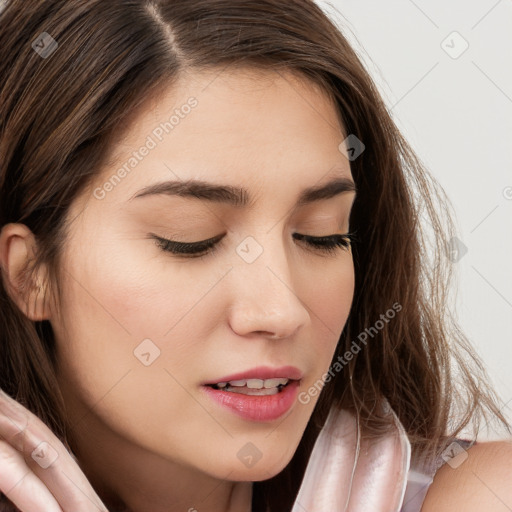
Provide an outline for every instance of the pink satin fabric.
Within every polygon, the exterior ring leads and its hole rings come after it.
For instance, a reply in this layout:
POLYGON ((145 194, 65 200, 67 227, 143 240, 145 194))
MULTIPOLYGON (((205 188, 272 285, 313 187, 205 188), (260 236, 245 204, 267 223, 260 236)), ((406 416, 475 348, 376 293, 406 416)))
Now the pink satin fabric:
POLYGON ((398 512, 402 510, 411 460, 411 447, 405 430, 394 412, 386 401, 384 406, 387 413, 391 414, 396 428, 381 439, 370 442, 361 440, 356 417, 346 410, 331 411, 313 449, 297 498, 291 512, 398 512))

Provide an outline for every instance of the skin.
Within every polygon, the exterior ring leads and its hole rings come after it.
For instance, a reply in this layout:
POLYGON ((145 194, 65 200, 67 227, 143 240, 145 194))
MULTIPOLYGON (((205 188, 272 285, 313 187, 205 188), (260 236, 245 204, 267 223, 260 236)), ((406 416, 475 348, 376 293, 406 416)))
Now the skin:
POLYGON ((461 510, 468 512, 490 511, 495 512, 509 512, 512 508, 512 486, 510 485, 512 476, 512 440, 502 441, 479 442, 467 450, 467 457, 461 465, 453 467, 445 463, 436 473, 433 481, 427 493, 421 512, 451 512, 461 510))
MULTIPOLYGON (((73 221, 63 253, 62 304, 56 311, 40 303, 31 314, 49 318, 56 336, 59 356, 58 377, 74 427, 75 452, 86 475, 107 505, 123 503, 132 512, 199 509, 214 512, 250 510, 251 482, 266 479, 280 472, 290 460, 300 440, 318 397, 303 405, 297 401, 287 415, 275 421, 256 422, 243 419, 210 400, 201 390, 201 382, 262 365, 274 367, 293 364, 303 372, 299 391, 310 388, 328 369, 339 337, 349 313, 354 290, 354 270, 351 249, 342 247, 330 255, 291 237, 293 233, 321 236, 347 233, 354 191, 296 208, 297 195, 307 187, 318 185, 337 175, 352 179, 348 160, 337 148, 346 136, 333 105, 320 89, 289 75, 240 69, 236 71, 189 73, 145 107, 111 153, 110 162, 71 207, 70 217, 73 221), (193 178, 246 187, 255 204, 244 208, 190 198, 153 195, 130 200, 140 189, 159 181, 193 178), (144 144, 149 134, 193 95, 199 104, 118 184, 100 200, 93 195, 132 154, 144 144), (194 243, 226 232, 217 251, 202 259, 188 259, 163 251, 147 234, 194 243), (248 235, 254 238, 264 251, 253 263, 246 263, 235 250, 248 235), (134 356, 134 349, 148 337, 162 351, 149 367, 134 356), (252 468, 242 463, 236 453, 250 441, 263 455, 252 468)), ((23 260, 26 251, 19 235, 10 258, 23 260)))
MULTIPOLYGON (((55 308, 38 293, 23 294, 16 283, 25 262, 34 253, 35 239, 22 224, 5 225, 0 236, 0 255, 4 283, 21 310, 32 320, 49 318, 56 335, 59 356, 58 377, 73 426, 72 434, 80 466, 40 420, 9 398, 0 395, 0 485, 23 511, 91 511, 105 505, 111 510, 149 511, 249 512, 252 482, 272 477, 286 465, 296 449, 318 397, 306 404, 295 403, 288 415, 274 422, 249 422, 221 408, 201 394, 201 382, 263 364, 274 366, 292 364, 304 372, 300 390, 309 389, 327 370, 351 306, 355 273, 350 247, 328 256, 292 238, 294 232, 318 236, 349 232, 348 218, 355 195, 350 192, 301 208, 294 208, 298 192, 335 175, 351 178, 349 162, 337 148, 346 135, 331 102, 317 88, 290 75, 238 69, 234 72, 189 74, 146 105, 112 151, 110 162, 75 202, 69 217, 74 219, 63 251, 61 307, 55 308), (129 201, 141 189, 160 180, 198 178, 247 188, 255 203, 246 209, 181 197, 151 196, 129 201), (193 95, 199 103, 123 180, 99 200, 94 194, 164 120, 193 95), (147 235, 151 233, 192 243, 226 232, 218 251, 203 259, 184 259, 162 251, 147 235), (59 453, 55 464, 43 470, 30 456, 43 438, 59 453), (250 265, 239 257, 235 249, 249 235, 263 247, 263 253, 250 265), (132 352, 148 337, 160 350, 160 355, 147 367, 132 352), (254 443, 263 457, 249 469, 236 456, 247 442, 254 443)), ((512 472, 512 445, 506 442, 480 443, 468 450, 468 460, 455 470, 447 466, 438 471, 421 512, 457 510, 511 510, 512 498, 507 476, 512 472)), ((38 277, 44 288, 44 267, 38 277)))

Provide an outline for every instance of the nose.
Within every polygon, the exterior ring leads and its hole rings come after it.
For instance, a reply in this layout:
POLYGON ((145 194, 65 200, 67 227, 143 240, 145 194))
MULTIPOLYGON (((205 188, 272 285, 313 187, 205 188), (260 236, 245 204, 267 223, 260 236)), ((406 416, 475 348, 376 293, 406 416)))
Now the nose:
POLYGON ((240 336, 257 335, 273 339, 282 339, 292 337, 309 321, 310 315, 307 307, 299 295, 297 287, 293 280, 294 275, 283 252, 279 253, 275 251, 266 250, 256 261, 250 264, 242 262, 233 269, 231 275, 233 290, 229 321, 232 329, 240 336))

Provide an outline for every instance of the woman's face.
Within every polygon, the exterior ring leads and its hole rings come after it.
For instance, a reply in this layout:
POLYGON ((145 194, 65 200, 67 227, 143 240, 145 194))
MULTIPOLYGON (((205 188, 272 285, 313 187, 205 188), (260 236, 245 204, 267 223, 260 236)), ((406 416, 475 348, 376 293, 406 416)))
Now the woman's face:
MULTIPOLYGON (((51 318, 58 345, 59 380, 79 438, 91 440, 87 457, 104 457, 109 450, 104 439, 123 441, 126 453, 149 453, 165 464, 176 464, 223 479, 256 481, 274 476, 291 460, 319 396, 299 401, 298 394, 317 384, 327 370, 350 309, 354 288, 354 272, 351 248, 336 245, 331 253, 297 238, 294 233, 316 237, 349 233, 349 215, 355 194, 351 191, 312 195, 301 204, 297 201, 306 189, 321 187, 334 178, 352 180, 348 159, 337 148, 345 138, 333 105, 319 89, 284 73, 217 70, 186 75, 145 108, 113 151, 111 160, 84 194, 76 200, 69 215, 72 221, 62 260, 62 306, 51 318), (263 393, 243 386, 235 392, 203 385, 255 369, 251 379, 266 378, 260 367, 278 371, 274 377, 290 378, 289 384, 276 395, 276 381, 265 382, 271 395, 256 398, 245 393, 263 393), (203 257, 174 254, 154 237, 189 243, 221 238, 203 257), (192 179, 211 183, 210 189, 193 189, 177 188, 192 179), (236 203, 233 198, 241 188, 245 191, 236 203), (229 194, 211 187, 229 187, 229 194)), ((252 379, 248 385, 262 386, 252 379)))

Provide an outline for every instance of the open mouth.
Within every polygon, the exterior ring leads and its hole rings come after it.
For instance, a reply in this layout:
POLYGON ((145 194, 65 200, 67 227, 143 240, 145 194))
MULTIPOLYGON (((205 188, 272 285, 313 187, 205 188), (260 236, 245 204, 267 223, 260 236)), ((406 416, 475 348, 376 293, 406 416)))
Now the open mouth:
POLYGON ((275 378, 273 379, 249 379, 212 384, 206 385, 213 389, 226 392, 235 393, 251 396, 265 396, 278 394, 292 382, 292 379, 282 378, 275 378))
POLYGON ((292 408, 296 401, 301 379, 273 378, 271 379, 256 379, 236 380, 214 383, 206 383, 201 387, 209 398, 246 420, 253 421, 274 421, 281 417, 292 408))

